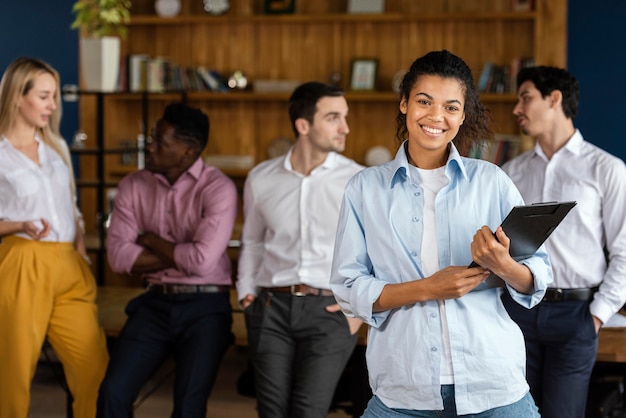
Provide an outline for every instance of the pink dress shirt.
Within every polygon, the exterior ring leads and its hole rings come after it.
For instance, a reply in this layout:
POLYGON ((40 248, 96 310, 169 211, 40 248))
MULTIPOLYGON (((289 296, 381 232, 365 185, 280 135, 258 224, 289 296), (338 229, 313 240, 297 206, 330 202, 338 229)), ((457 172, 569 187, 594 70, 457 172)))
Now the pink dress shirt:
POLYGON ((153 232, 168 241, 176 243, 174 254, 176 267, 144 274, 145 280, 154 283, 197 284, 231 285, 231 262, 226 252, 233 228, 237 212, 237 194, 234 182, 216 168, 207 165, 200 158, 171 185, 162 175, 142 170, 127 175, 119 184, 114 204, 114 209, 107 237, 107 256, 112 270, 119 273, 129 273, 142 250, 135 242, 141 232, 153 232))

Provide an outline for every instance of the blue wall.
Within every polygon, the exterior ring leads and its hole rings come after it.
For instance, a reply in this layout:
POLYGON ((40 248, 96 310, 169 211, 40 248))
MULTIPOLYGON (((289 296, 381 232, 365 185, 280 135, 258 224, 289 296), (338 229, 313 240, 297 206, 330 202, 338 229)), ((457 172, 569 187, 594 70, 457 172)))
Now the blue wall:
MULTIPOLYGON (((581 100, 579 114, 575 122, 587 140, 626 160, 626 138, 621 125, 626 116, 626 101, 623 97, 626 93, 626 50, 623 27, 626 21, 626 0, 601 0, 592 4, 587 0, 569 0, 568 15, 568 69, 579 79, 581 87, 581 100)), ((0 5, 0 37, 3 41, 0 50, 0 67, 2 71, 10 61, 21 55, 30 55, 45 59, 60 72, 62 84, 78 84, 78 32, 69 29, 73 16, 70 11, 75 0, 39 0, 15 1, 1 0, 0 5)), ((68 140, 78 127, 78 109, 76 103, 65 103, 62 124, 62 133, 68 140)))
MULTIPOLYGON (((4 72, 8 64, 16 58, 22 56, 31 56, 45 60, 59 72, 62 84, 78 84, 78 32, 69 29, 74 16, 70 11, 75 0, 28 0, 24 1, 6 0, 0 0, 0 37, 3 41, 0 47, 0 72, 4 72)), ((61 133, 68 142, 78 127, 78 108, 77 103, 68 103, 64 102, 61 126, 61 133)))
POLYGON ((569 0, 568 23, 568 70, 579 79, 581 91, 581 97, 578 116, 575 120, 575 124, 581 131, 586 139, 626 161, 626 134, 622 125, 626 118, 626 47, 624 43, 624 25, 626 25, 626 0, 601 0, 594 2, 587 0, 569 0))

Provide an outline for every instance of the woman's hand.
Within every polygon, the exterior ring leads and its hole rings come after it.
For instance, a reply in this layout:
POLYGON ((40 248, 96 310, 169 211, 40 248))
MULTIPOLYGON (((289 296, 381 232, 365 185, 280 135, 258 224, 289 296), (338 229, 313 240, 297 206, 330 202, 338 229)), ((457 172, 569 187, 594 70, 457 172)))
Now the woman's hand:
POLYGON ((520 293, 531 294, 534 290, 534 280, 529 268, 515 261, 509 254, 510 240, 504 232, 501 227, 497 227, 495 236, 487 226, 484 226, 477 231, 471 244, 471 251, 473 260, 479 265, 488 269, 506 282, 520 293))
POLYGON ((22 227, 22 231, 34 240, 38 241, 48 235, 50 231, 50 225, 46 219, 42 218, 38 222, 28 221, 23 222, 22 227), (41 222, 41 226, 37 225, 41 222))
POLYGON ((383 311, 430 300, 442 300, 460 298, 476 287, 490 275, 490 271, 482 267, 451 266, 441 270, 426 278, 402 283, 391 283, 384 286, 380 296, 373 304, 373 312, 383 311))
POLYGON ((500 226, 496 230, 495 236, 487 226, 482 226, 476 233, 471 244, 471 251, 473 260, 481 266, 495 272, 501 268, 501 266, 514 261, 509 255, 510 240, 500 226))
POLYGON ((490 273, 488 269, 481 267, 476 267, 468 268, 465 266, 451 266, 441 270, 429 277, 422 280, 430 289, 433 293, 431 299, 442 300, 460 298, 474 289, 484 280, 489 277, 490 273))

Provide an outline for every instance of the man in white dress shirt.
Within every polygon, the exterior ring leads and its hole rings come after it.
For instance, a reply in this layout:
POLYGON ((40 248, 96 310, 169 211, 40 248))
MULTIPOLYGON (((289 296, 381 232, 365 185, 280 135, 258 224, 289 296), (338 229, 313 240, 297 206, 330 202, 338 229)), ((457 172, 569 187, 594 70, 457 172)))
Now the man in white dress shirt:
POLYGON ((251 360, 254 370, 259 418, 327 417, 336 385, 356 344, 360 320, 346 318, 335 301, 329 283, 337 221, 345 184, 362 166, 338 153, 344 151, 349 128, 347 122, 348 106, 341 89, 318 82, 307 82, 293 92, 289 101, 289 115, 297 141, 287 154, 261 163, 248 174, 244 189, 244 221, 237 285, 238 297, 245 314, 251 360))
POLYGON ((601 326, 625 304, 626 297, 626 168, 623 161, 584 140, 581 132, 574 127, 573 120, 578 110, 579 88, 576 78, 564 69, 541 66, 521 70, 517 78, 518 102, 513 111, 524 133, 536 139, 536 146, 503 166, 521 192, 527 204, 548 201, 577 201, 577 205, 545 243, 553 266, 554 280, 541 303, 531 310, 524 309, 505 296, 504 301, 510 315, 520 326, 525 336, 527 351, 527 377, 532 393, 543 418, 584 418, 589 379, 596 359, 598 341, 597 336, 601 326))

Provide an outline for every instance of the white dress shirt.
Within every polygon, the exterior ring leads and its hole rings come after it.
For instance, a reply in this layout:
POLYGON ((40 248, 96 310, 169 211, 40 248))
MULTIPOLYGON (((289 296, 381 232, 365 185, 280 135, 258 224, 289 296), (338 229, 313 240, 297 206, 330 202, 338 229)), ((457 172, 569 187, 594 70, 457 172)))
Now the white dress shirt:
POLYGON ((244 188, 244 223, 241 242, 242 246, 239 258, 237 289, 240 301, 248 294, 257 295, 258 287, 278 287, 296 284, 303 284, 322 289, 328 289, 338 216, 345 185, 349 179, 363 167, 352 160, 333 152, 329 153, 325 161, 307 176, 293 170, 290 160, 292 153, 292 149, 286 155, 263 162, 249 172, 244 188))
MULTIPOLYGON (((61 157, 49 146, 37 137, 39 165, 15 148, 6 137, 1 137, 0 142, 0 220, 14 222, 32 221, 41 226, 40 219, 44 217, 50 224, 51 232, 41 241, 64 242, 73 242, 76 234, 74 199, 71 192, 70 183, 70 170, 61 157)), ((63 140, 59 140, 64 151, 68 152, 67 145, 63 140)), ((30 239, 28 235, 18 232, 17 236, 30 239)))
POLYGON ((514 159, 503 166, 520 191, 527 204, 548 201, 577 201, 576 205, 545 243, 553 267, 554 281, 551 286, 561 288, 590 288, 600 285, 589 310, 604 323, 626 302, 626 167, 623 161, 584 140, 578 129, 571 139, 549 160, 538 144, 531 150, 514 159), (608 252, 608 260, 605 254, 605 247, 608 252))

